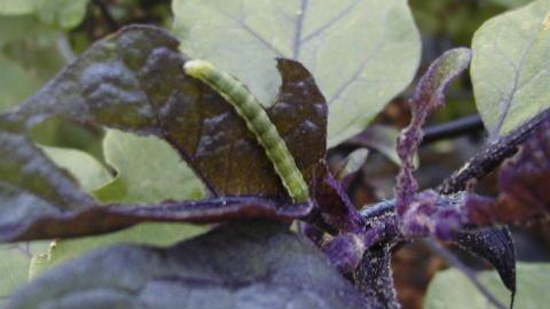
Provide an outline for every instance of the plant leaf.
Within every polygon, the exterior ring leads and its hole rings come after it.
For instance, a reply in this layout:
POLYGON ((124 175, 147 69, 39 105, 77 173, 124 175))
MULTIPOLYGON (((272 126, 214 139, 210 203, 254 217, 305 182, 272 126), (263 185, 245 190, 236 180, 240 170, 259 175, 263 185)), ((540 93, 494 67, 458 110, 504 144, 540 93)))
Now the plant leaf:
POLYGON ((205 197, 205 189, 201 182, 180 158, 176 151, 165 142, 153 136, 141 137, 133 134, 111 129, 106 134, 103 143, 106 161, 117 170, 117 178, 93 194, 103 201, 131 204, 150 204, 170 200, 194 200, 205 197))
POLYGON ((512 293, 513 298, 516 292, 516 262, 514 244, 509 230, 505 227, 497 227, 495 228, 485 228, 477 230, 473 232, 463 233, 458 233, 456 242, 460 247, 487 260, 497 271, 503 283, 512 293))
MULTIPOLYGON (((3 69, 0 73, 0 82, 3 86, 0 90, 0 113, 4 113, 14 107, 21 101, 38 90, 43 83, 53 76, 64 64, 60 56, 56 45, 58 37, 53 29, 42 25, 33 15, 28 14, 24 15, 0 15, 0 65, 3 69)), ((14 1, 14 5, 24 5, 25 1, 14 1)), ((0 12, 2 7, 0 2, 0 12)))
POLYGON ((358 148, 352 152, 345 158, 343 163, 336 174, 335 178, 343 183, 345 178, 353 175, 361 170, 365 163, 367 159, 369 154, 369 150, 365 148, 358 148))
POLYGON ((65 29, 71 29, 81 23, 85 16, 87 4, 89 0, 20 0, 16 1, 4 0, 0 0, 0 14, 5 15, 23 15, 32 14, 38 17, 38 18, 43 24, 57 27, 65 29))
POLYGON ((47 243, 39 242, 29 243, 8 244, 0 245, 0 256, 2 257, 0 260, 0 305, 2 308, 13 291, 29 280, 29 274, 30 254, 42 250, 47 247, 47 243))
MULTIPOLYGON (((311 211, 312 207, 311 203, 288 205, 282 205, 271 200, 254 197, 232 197, 199 201, 167 202, 157 205, 123 206, 108 206, 85 207, 79 210, 63 212, 43 200, 28 194, 8 192, 4 194, 2 204, 3 220, 0 224, 0 242, 79 237, 112 232, 144 222, 177 222, 210 223, 233 220, 256 219, 266 218, 284 221, 288 221, 297 218, 305 218, 311 211), (24 210, 17 212, 13 211, 14 206, 18 206, 24 210)), ((1 185, 0 189, 5 190, 1 185)))
MULTIPOLYGON (((456 309, 460 308, 483 309, 496 309, 461 272, 455 269, 450 269, 438 273, 429 285, 427 294, 424 303, 425 309, 456 309)), ((515 308, 545 308, 550 301, 550 297, 544 284, 550 275, 550 266, 545 263, 518 263, 517 273, 518 277, 518 293, 515 300, 515 308)), ((484 271, 479 273, 478 278, 489 290, 493 294, 503 303, 508 303, 510 299, 509 292, 500 284, 500 280, 497 273, 493 271, 484 271)))
MULTIPOLYGON (((2 159, 0 162, 0 181, 5 187, 11 191, 19 189, 33 194, 41 199, 53 204, 49 205, 58 210, 82 209, 92 204, 93 200, 79 189, 78 183, 65 171, 59 169, 36 147, 23 137, 15 134, 0 132, 0 156, 2 159)), ((10 210, 7 203, 3 203, 2 212, 6 215, 2 215, 2 222, 14 224, 20 219, 25 218, 11 218, 7 215, 10 210)), ((36 205, 31 211, 36 214, 42 210, 48 213, 53 209, 41 208, 36 205)), ((19 215, 23 215, 25 212, 20 204, 19 215)))
POLYGON ((491 0, 489 1, 509 8, 513 8, 525 5, 529 3, 533 2, 533 0, 491 0))
POLYGON ((104 185, 112 180, 112 177, 105 167, 93 157, 85 152, 79 150, 55 147, 41 146, 42 151, 58 166, 67 170, 77 179, 80 185, 86 192, 90 192, 104 185))
POLYGON ((5 112, 17 105, 21 101, 38 89, 40 84, 38 80, 17 63, 10 60, 0 53, 0 66, 2 69, 0 72, 0 82, 3 86, 0 90, 0 113, 5 112))
POLYGON ((474 56, 472 61, 471 74, 477 106, 492 139, 505 135, 550 106, 550 92, 547 86, 550 80, 550 74, 547 69, 550 64, 546 56, 550 51, 550 32, 544 24, 545 19, 550 9, 550 3, 544 0, 532 2, 523 8, 505 13, 488 21, 475 33, 472 44, 474 56))
MULTIPOLYGON (((29 128, 46 118, 58 115, 84 123, 91 122, 114 128, 145 134, 153 134, 169 142, 181 155, 214 194, 286 196, 282 186, 263 150, 229 103, 208 87, 184 74, 182 66, 187 59, 177 51, 178 42, 161 29, 147 26, 133 26, 119 32, 96 44, 34 96, 20 106, 18 111, 10 115, 4 115, 4 122, 16 127, 23 123, 29 128)), ((310 74, 298 63, 281 59, 278 64, 283 80, 278 102, 267 112, 280 132, 307 181, 311 180, 319 161, 325 155, 326 109, 323 98, 310 74)))
POLYGON ((210 60, 222 68, 237 75, 263 103, 271 103, 280 80, 272 65, 274 57, 284 57, 300 61, 313 73, 330 106, 328 146, 332 147, 363 130, 369 122, 391 98, 401 91, 412 79, 420 58, 420 40, 406 1, 401 0, 379 1, 348 0, 342 1, 299 1, 277 2, 245 0, 228 2, 219 0, 199 1, 185 1, 179 0, 172 3, 175 19, 175 31, 184 44, 182 48, 194 57, 210 60))
POLYGON ((17 1, 5 0, 0 0, 0 13, 8 15, 19 15, 33 13, 37 0, 21 0, 17 1))
POLYGON ((86 14, 86 11, 89 0, 37 0, 35 6, 35 13, 43 23, 64 29, 71 29, 79 25, 83 21, 86 14))
POLYGON ((66 240, 57 240, 53 242, 47 254, 39 254, 34 256, 34 258, 40 258, 40 269, 35 270, 32 277, 72 259, 79 257, 95 249, 115 244, 126 244, 131 243, 152 245, 165 247, 186 239, 199 235, 207 231, 208 227, 188 224, 162 223, 145 223, 120 231, 101 236, 89 237, 66 240))
POLYGON ((77 181, 65 171, 58 168, 35 146, 20 135, 0 131, 0 177, 0 241, 10 241, 82 236, 110 232, 144 222, 218 222, 232 219, 255 218, 272 218, 286 220, 306 216, 311 210, 311 203, 284 206, 269 199, 253 197, 233 197, 195 202, 165 202, 154 207, 126 206, 98 206, 91 196, 80 190, 77 181))
MULTIPOLYGON (((101 198, 103 202, 131 203, 137 204, 160 202, 171 199, 190 200, 203 197, 203 189, 202 185, 192 172, 179 158, 178 154, 166 143, 153 136, 141 137, 116 130, 109 130, 104 140, 105 157, 110 164, 117 169, 117 177, 115 181, 108 184, 99 190, 102 194, 101 198), (122 187, 122 193, 112 191, 116 187, 122 187), (151 163, 151 157, 156 159, 151 163)), ((40 254, 35 256, 36 260, 40 262, 40 272, 99 247, 122 243, 142 243, 167 246, 207 231, 206 227, 188 224, 164 223, 144 223, 131 228, 106 235, 68 240, 57 240, 47 254, 40 254)), ((92 173, 81 173, 85 177, 78 177, 79 171, 83 169, 87 171, 98 161, 92 161, 88 163, 74 164, 61 160, 61 166, 65 166, 84 184, 83 178, 94 178, 94 172, 99 171, 91 169, 92 173)), ((63 149, 58 159, 65 158, 67 154, 71 154, 74 150, 63 149)), ((84 186, 87 192, 91 192, 98 187, 84 186)), ((46 148, 47 153, 51 158, 50 148, 46 148)))
POLYGON ((227 225, 210 233, 168 249, 133 246, 119 246, 97 251, 83 258, 75 260, 37 278, 14 295, 6 309, 33 308, 49 305, 56 308, 98 308, 188 308, 204 307, 211 308, 277 308, 282 307, 305 308, 366 308, 366 303, 347 281, 340 276, 321 253, 308 241, 299 238, 287 231, 285 227, 275 223, 255 222, 256 223, 227 225))

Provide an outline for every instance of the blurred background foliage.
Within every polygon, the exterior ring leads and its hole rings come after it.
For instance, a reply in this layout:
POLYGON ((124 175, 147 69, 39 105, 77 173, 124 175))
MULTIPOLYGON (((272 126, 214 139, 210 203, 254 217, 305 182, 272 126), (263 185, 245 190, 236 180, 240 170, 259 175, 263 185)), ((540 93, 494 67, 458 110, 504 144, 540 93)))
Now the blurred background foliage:
MULTIPOLYGON (((0 112, 6 112, 34 93, 63 67, 85 50, 95 41, 128 24, 143 23, 172 28, 171 0, 0 0, 0 112)), ((81 181, 94 184, 93 192, 101 183, 105 186, 95 193, 103 201, 130 201, 134 198, 153 202, 172 197, 180 198, 178 185, 145 193, 139 185, 127 180, 124 173, 164 175, 171 172, 171 168, 159 166, 154 171, 126 166, 112 144, 124 145, 127 154, 160 141, 148 140, 133 140, 114 131, 107 133, 103 128, 79 125, 60 119, 51 119, 35 128, 32 138, 39 144, 52 147, 52 158, 61 157, 75 165, 93 161, 102 166, 103 173, 81 181), (55 153, 58 148, 70 148, 86 154, 55 153), (106 158, 104 152, 113 154, 106 158)), ((409 3, 422 38, 423 48, 419 76, 435 58, 450 48, 458 46, 470 46, 474 33, 487 19, 530 2, 529 0, 410 0, 409 3)), ((157 227, 146 225, 127 232, 100 239, 86 239, 82 242, 67 242, 50 247, 47 242, 6 245, 0 246, 0 305, 13 289, 27 280, 31 258, 39 261, 54 253, 45 269, 60 261, 100 245, 132 240, 166 245, 174 241, 197 234, 204 229, 186 226, 157 227), (165 235, 160 242, 145 235, 165 235)), ((425 297, 430 281, 437 272, 449 266, 420 242, 404 246, 394 257, 394 274, 400 299, 404 308, 451 308, 438 306, 438 300, 451 289, 464 283, 455 272, 446 272, 437 276, 436 285, 431 285, 427 301, 425 297)), ((417 174, 423 188, 436 185, 475 152, 484 140, 484 132, 481 128, 466 135, 427 144, 420 151, 421 167, 417 174)), ((388 154, 371 151, 362 172, 351 181, 350 194, 356 205, 365 205, 393 195, 392 190, 397 167, 388 154)), ((550 225, 540 223, 514 231, 519 261, 550 261, 550 225)), ((464 76, 448 90, 446 107, 431 117, 429 125, 433 126, 477 113, 469 76, 464 76)), ((409 114, 405 99, 409 93, 409 89, 402 96, 395 98, 375 120, 375 124, 400 129, 408 124, 409 114)), ((344 146, 330 150, 329 161, 337 170, 349 152, 344 146)), ((527 280, 522 271, 534 272, 542 268, 538 286, 546 286, 550 271, 543 267, 535 269, 521 266, 519 270, 520 283, 527 280)), ((476 269, 487 269, 485 263, 453 249, 468 265, 476 269)), ((192 183, 184 195, 195 199, 204 196, 200 184, 192 183)), ((481 191, 494 194, 494 179, 489 178, 481 183, 481 191)), ((144 166, 148 155, 165 146, 160 144, 139 155, 145 159, 138 166, 144 166)), ((468 297, 471 286, 466 286, 459 292, 468 297)), ((485 281, 492 282, 493 275, 484 274, 485 281)), ((168 152, 165 160, 175 160, 168 152)))

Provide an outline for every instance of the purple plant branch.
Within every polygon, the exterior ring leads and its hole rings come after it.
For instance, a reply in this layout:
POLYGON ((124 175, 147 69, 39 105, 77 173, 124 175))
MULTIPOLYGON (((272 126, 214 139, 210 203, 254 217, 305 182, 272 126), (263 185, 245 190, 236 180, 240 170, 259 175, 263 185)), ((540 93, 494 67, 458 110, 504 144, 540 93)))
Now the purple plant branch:
POLYGON ((497 223, 487 211, 488 207, 493 207, 495 200, 491 198, 463 192, 451 195, 442 195, 432 190, 426 190, 416 194, 403 215, 398 217, 396 210, 397 200, 389 200, 370 206, 360 212, 366 222, 384 222, 386 231, 394 230, 394 237, 399 237, 405 240, 409 240, 427 237, 435 237, 441 240, 452 241, 458 232, 489 226, 497 223))
POLYGON ((320 221, 324 222, 331 230, 343 233, 348 233, 363 234, 365 223, 357 210, 351 202, 347 194, 343 189, 340 182, 338 182, 329 170, 325 162, 319 169, 319 173, 314 187, 313 194, 318 207, 318 212, 313 212, 321 217, 320 221))
POLYGON ((550 109, 546 109, 521 126, 514 130, 509 134, 491 143, 485 148, 480 151, 452 175, 443 182, 438 188, 441 193, 448 194, 464 190, 468 182, 474 180, 478 180, 492 172, 501 165, 503 161, 511 157, 516 154, 520 146, 524 144, 533 134, 534 131, 541 131, 540 127, 547 125, 550 118, 550 109))
POLYGON ((452 80, 466 69, 471 59, 471 50, 464 48, 456 48, 446 52, 431 64, 427 71, 420 80, 413 96, 409 102, 411 108, 412 118, 408 127, 404 129, 398 138, 397 147, 397 152, 402 164, 401 170, 397 178, 397 185, 395 190, 397 215, 401 218, 407 211, 409 206, 413 201, 418 188, 418 185, 412 174, 414 169, 413 158, 423 138, 423 132, 422 127, 425 122, 428 115, 438 108, 444 105, 444 90, 452 80))
POLYGON ((390 237, 390 235, 395 235, 393 232, 396 225, 394 218, 390 217, 379 218, 368 223, 363 233, 343 233, 337 236, 322 246, 322 249, 336 268, 343 274, 348 274, 354 271, 360 264, 366 251, 375 245, 390 237))

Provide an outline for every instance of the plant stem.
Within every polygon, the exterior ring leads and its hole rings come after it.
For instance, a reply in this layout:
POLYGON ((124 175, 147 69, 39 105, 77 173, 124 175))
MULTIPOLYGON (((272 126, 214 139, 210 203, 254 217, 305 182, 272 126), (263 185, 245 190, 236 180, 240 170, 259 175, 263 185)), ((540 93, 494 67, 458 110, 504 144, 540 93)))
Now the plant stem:
POLYGON ((483 123, 479 114, 475 114, 467 116, 449 122, 428 127, 425 128, 424 132, 424 136, 422 144, 427 144, 442 140, 464 135, 475 133, 482 131, 484 127, 483 123))

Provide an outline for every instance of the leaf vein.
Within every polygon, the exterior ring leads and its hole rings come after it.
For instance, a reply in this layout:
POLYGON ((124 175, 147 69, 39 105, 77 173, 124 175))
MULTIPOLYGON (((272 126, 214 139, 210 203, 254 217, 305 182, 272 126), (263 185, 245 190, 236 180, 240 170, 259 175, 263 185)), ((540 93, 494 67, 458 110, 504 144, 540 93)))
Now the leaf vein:
POLYGON ((497 50, 505 59, 509 61, 514 70, 513 83, 511 89, 504 99, 499 105, 502 111, 501 111, 494 129, 490 135, 496 137, 501 130, 504 123, 508 115, 514 99, 515 94, 517 93, 519 81, 520 70, 524 63, 526 56, 532 47, 536 36, 533 36, 525 49, 523 50, 521 55, 517 64, 504 52, 496 40, 495 45, 497 50))
POLYGON ((356 0, 344 9, 338 14, 336 15, 330 20, 315 30, 314 30, 304 38, 301 42, 302 44, 320 35, 334 25, 339 21, 350 13, 355 6, 361 2, 363 1, 361 0, 356 0))
POLYGON ((301 39, 303 27, 303 24, 307 10, 309 5, 309 1, 307 0, 302 0, 300 10, 296 20, 295 27, 295 33, 292 51, 293 49, 293 59, 298 59, 300 51, 301 43, 302 43, 301 39))
POLYGON ((285 56, 283 52, 282 52, 273 45, 253 29, 248 26, 245 22, 240 19, 235 18, 231 15, 227 14, 220 10, 216 8, 219 14, 223 16, 231 21, 235 23, 249 34, 265 47, 272 51, 272 52, 276 54, 277 57, 281 57, 284 58, 285 56))

